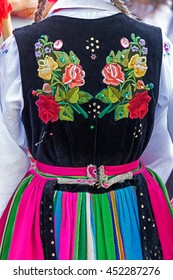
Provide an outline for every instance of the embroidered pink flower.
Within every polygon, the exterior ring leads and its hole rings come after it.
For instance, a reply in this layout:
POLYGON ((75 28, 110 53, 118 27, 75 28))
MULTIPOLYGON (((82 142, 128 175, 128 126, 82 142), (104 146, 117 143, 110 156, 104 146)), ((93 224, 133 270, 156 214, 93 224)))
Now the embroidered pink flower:
POLYGON ((119 84, 124 82, 124 74, 121 69, 121 66, 115 63, 111 64, 108 64, 104 67, 102 71, 102 75, 104 76, 103 82, 106 84, 114 85, 115 86, 119 85, 119 84))
POLYGON ((63 45, 63 41, 61 40, 56 40, 53 45, 54 49, 57 50, 61 49, 63 45))
POLYGON ((65 71, 64 75, 63 73, 62 81, 64 84, 68 84, 70 88, 74 88, 76 86, 80 86, 84 85, 85 81, 84 79, 85 75, 85 71, 83 70, 81 65, 69 64, 71 65, 66 66, 65 71))
POLYGON ((53 96, 51 95, 46 96, 42 94, 40 96, 39 94, 39 99, 36 103, 36 104, 38 107, 39 116, 42 121, 47 124, 49 121, 54 122, 58 120, 59 116, 60 107, 59 107, 58 103, 55 102, 53 96))
POLYGON ((121 45, 125 48, 128 48, 130 44, 129 40, 127 38, 123 37, 123 39, 122 37, 120 41, 121 45))
POLYGON ((52 91, 52 90, 49 83, 44 83, 43 86, 43 88, 42 88, 45 93, 51 93, 52 91))
POLYGON ((164 49, 167 54, 169 54, 170 48, 171 48, 171 44, 168 42, 166 43, 164 43, 164 49))
POLYGON ((150 103, 151 98, 148 94, 148 91, 144 91, 146 92, 140 93, 137 92, 135 96, 129 103, 128 109, 130 113, 130 117, 131 119, 138 118, 143 119, 146 115, 148 111, 149 101, 150 103))

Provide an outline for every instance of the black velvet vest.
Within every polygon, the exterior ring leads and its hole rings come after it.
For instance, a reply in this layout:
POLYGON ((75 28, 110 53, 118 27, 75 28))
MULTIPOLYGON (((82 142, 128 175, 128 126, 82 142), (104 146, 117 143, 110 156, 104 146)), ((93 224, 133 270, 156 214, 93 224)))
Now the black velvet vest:
POLYGON ((139 158, 144 150, 151 136, 154 121, 155 107, 157 103, 162 55, 162 38, 160 29, 137 21, 121 13, 120 13, 109 17, 97 19, 79 19, 60 16, 53 16, 35 24, 14 31, 19 51, 24 102, 24 108, 22 118, 25 127, 29 148, 34 158, 39 161, 50 165, 67 166, 85 166, 89 164, 104 165, 118 165, 131 162, 139 158))

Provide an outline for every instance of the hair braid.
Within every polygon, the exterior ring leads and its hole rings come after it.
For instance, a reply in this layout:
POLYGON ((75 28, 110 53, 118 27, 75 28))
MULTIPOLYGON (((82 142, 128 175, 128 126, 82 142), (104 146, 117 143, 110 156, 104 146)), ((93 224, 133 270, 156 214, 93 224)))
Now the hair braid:
POLYGON ((123 0, 110 0, 113 4, 114 5, 123 13, 129 16, 132 16, 128 8, 124 2, 123 0))
POLYGON ((48 0, 38 0, 38 2, 37 9, 35 13, 34 22, 38 22, 42 20, 43 16, 43 15, 47 1, 48 0))

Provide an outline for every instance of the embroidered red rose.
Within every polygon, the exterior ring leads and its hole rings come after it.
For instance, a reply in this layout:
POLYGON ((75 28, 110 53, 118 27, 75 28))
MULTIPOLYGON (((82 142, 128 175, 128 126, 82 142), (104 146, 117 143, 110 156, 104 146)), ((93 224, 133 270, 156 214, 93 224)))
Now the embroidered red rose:
POLYGON ((42 121, 47 124, 49 121, 54 122, 58 120, 60 108, 59 106, 54 100, 53 96, 51 95, 46 96, 41 94, 40 96, 39 94, 39 99, 36 103, 36 104, 38 107, 39 116, 42 121))
POLYGON ((115 86, 119 85, 119 84, 124 82, 124 74, 121 69, 121 66, 115 63, 111 64, 105 64, 107 65, 103 68, 102 73, 102 74, 104 77, 103 81, 104 83, 109 85, 110 84, 115 86))
POLYGON ((147 113, 148 111, 149 101, 150 103, 151 98, 148 94, 148 91, 144 91, 146 92, 140 93, 137 92, 135 96, 129 103, 128 109, 130 113, 130 117, 131 119, 138 118, 143 119, 147 113))
POLYGON ((69 64, 71 65, 66 66, 65 71, 64 75, 63 73, 62 81, 64 84, 68 84, 70 88, 74 88, 76 86, 80 86, 84 85, 85 81, 84 80, 85 75, 85 71, 83 70, 81 65, 69 64))

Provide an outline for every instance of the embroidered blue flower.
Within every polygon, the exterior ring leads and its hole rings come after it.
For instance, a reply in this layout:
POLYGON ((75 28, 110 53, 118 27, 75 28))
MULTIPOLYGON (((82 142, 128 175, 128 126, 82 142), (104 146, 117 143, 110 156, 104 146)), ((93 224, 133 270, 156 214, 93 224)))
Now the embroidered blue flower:
POLYGON ((41 42, 37 42, 35 45, 35 48, 39 49, 40 48, 43 46, 41 42))
POLYGON ((148 53, 148 48, 144 47, 142 49, 142 53, 145 55, 149 54, 148 53))
POLYGON ((136 46, 134 46, 131 48, 132 52, 138 52, 139 48, 136 46))
POLYGON ((144 39, 140 39, 139 42, 139 43, 141 46, 145 46, 146 43, 144 39))
POLYGON ((35 52, 35 56, 37 57, 41 57, 41 55, 42 55, 40 51, 36 51, 38 52, 35 52))
POLYGON ((51 53, 51 49, 48 47, 47 46, 44 50, 46 54, 51 53))

